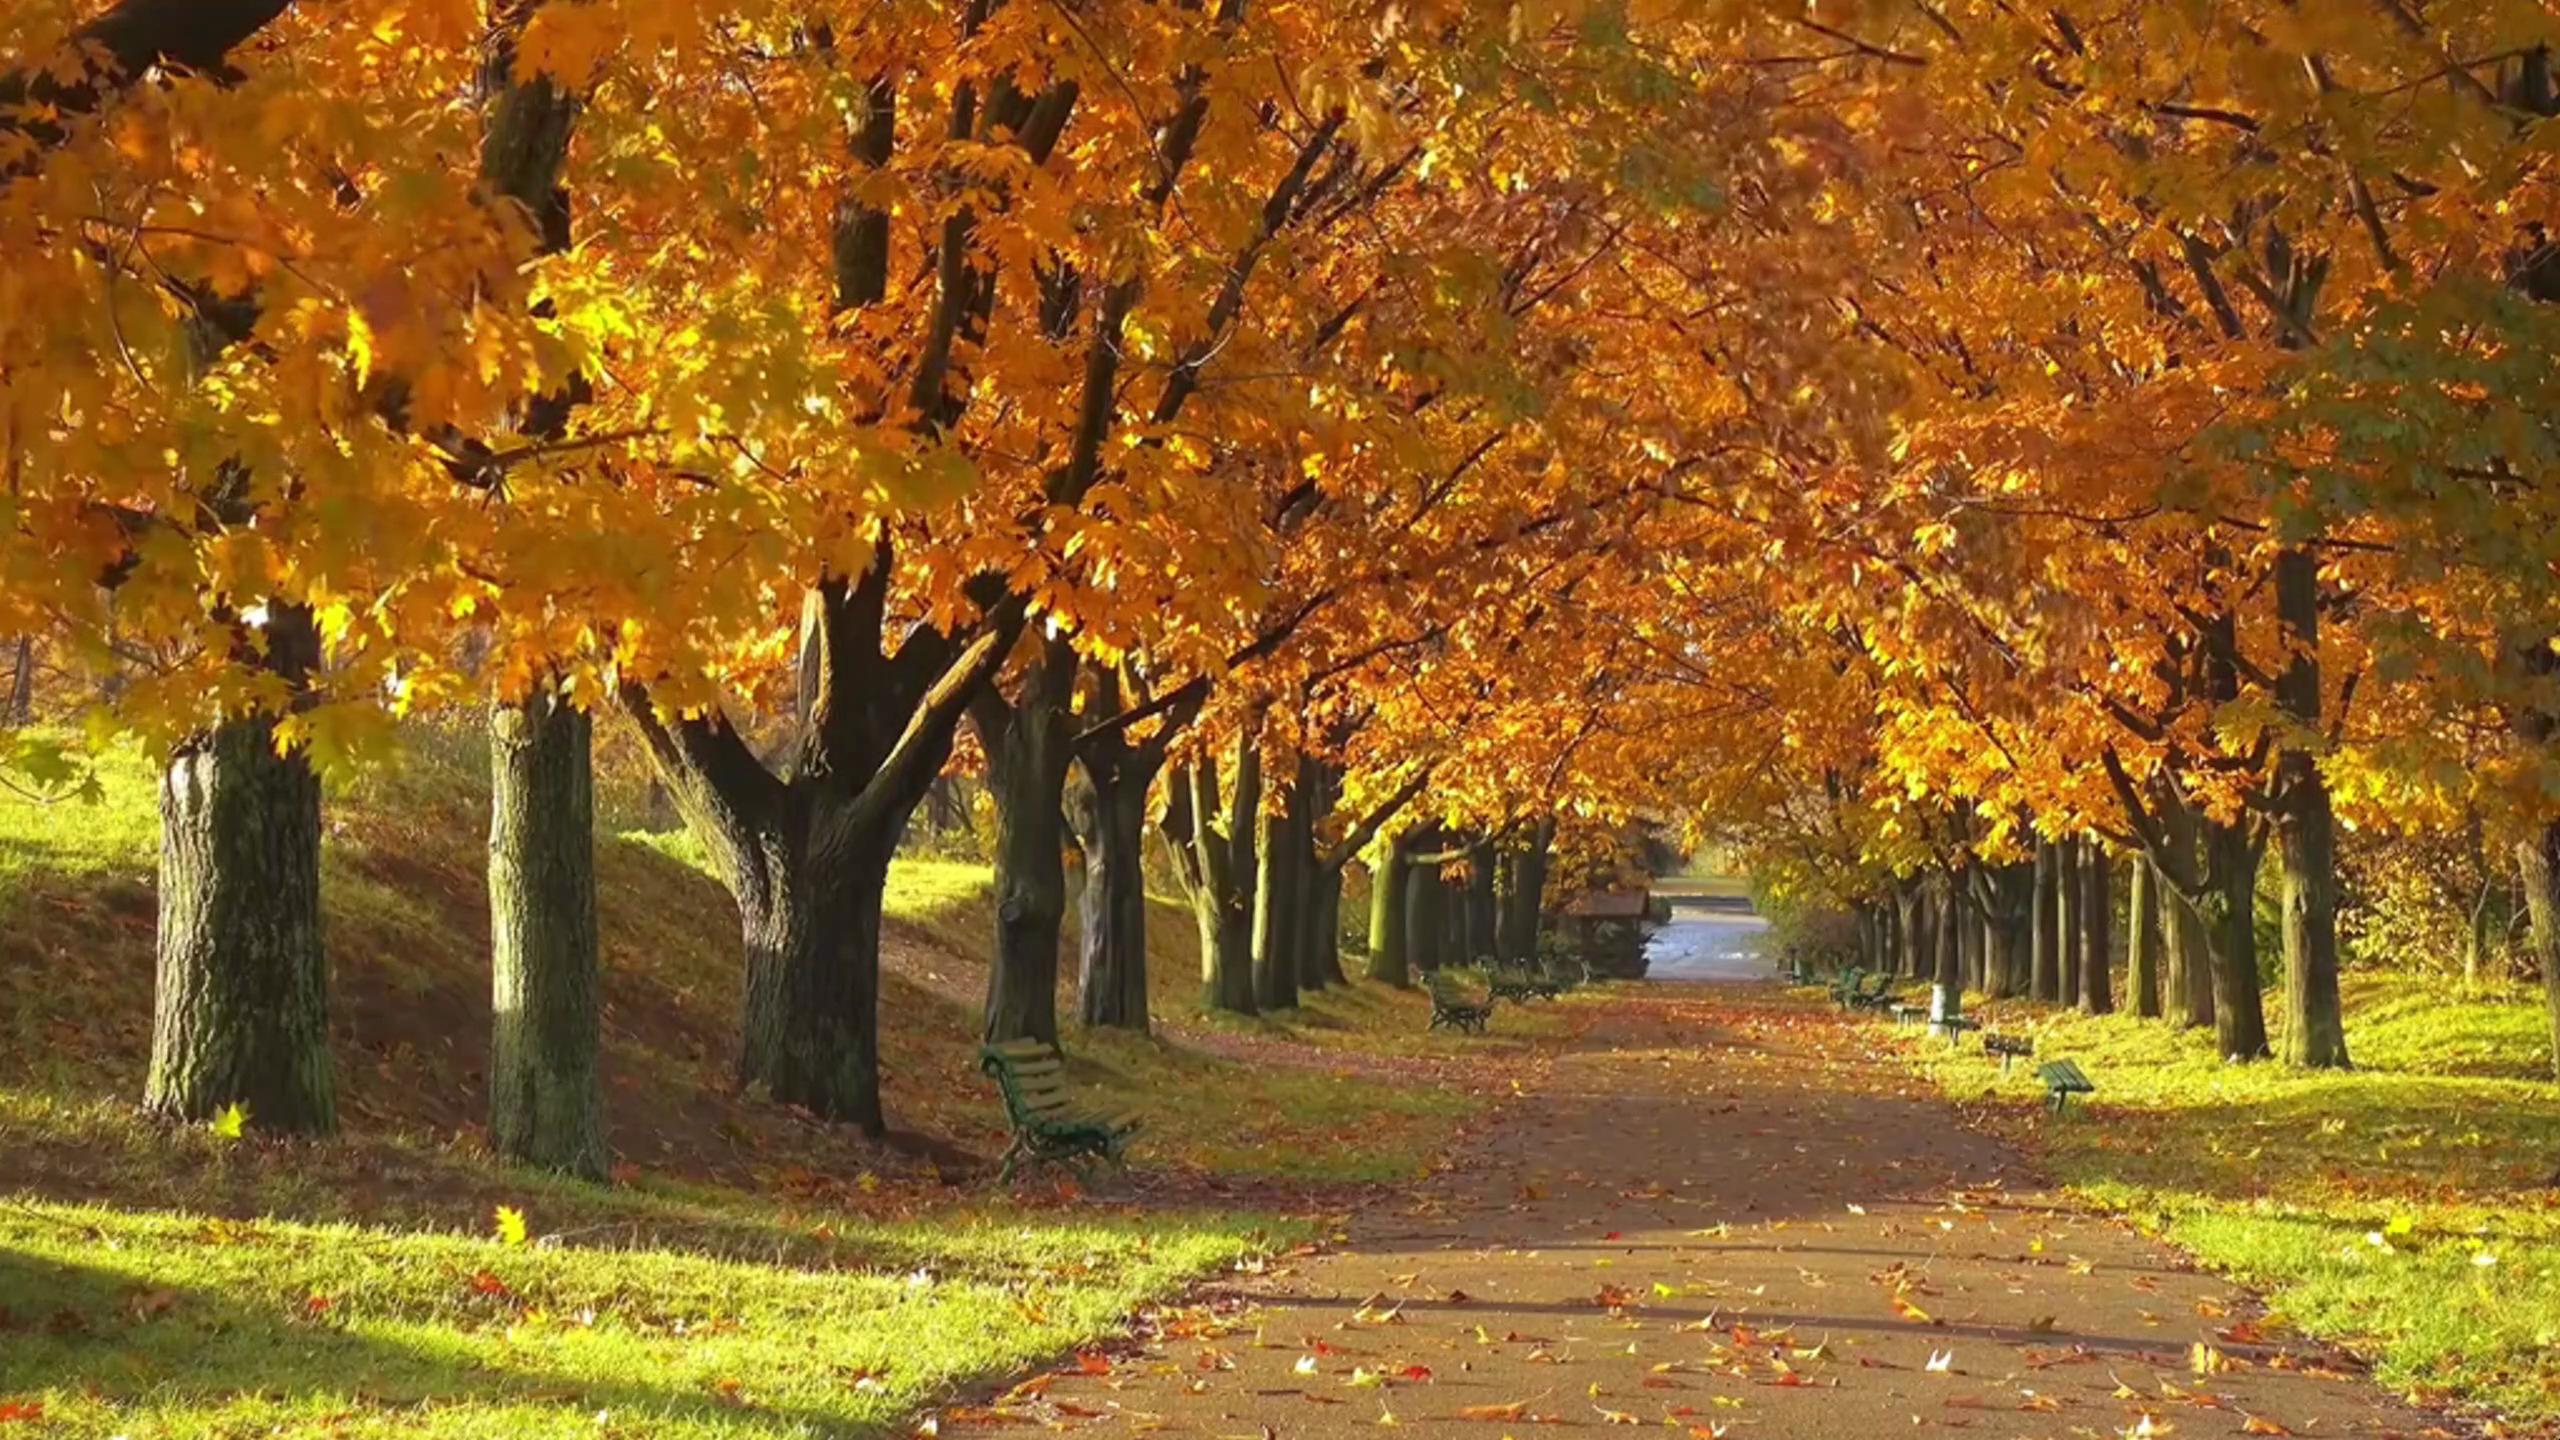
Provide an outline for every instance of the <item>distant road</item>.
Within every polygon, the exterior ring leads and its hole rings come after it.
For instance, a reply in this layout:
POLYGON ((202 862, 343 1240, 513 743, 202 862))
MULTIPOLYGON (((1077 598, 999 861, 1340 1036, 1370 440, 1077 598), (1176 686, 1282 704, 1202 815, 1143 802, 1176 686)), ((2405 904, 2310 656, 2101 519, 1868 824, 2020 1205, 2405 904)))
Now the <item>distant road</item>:
POLYGON ((1673 921, 1656 931, 1647 944, 1647 979, 1687 981, 1751 981, 1769 979, 1774 970, 1762 950, 1769 926, 1741 896, 1706 894, 1674 897, 1673 921))

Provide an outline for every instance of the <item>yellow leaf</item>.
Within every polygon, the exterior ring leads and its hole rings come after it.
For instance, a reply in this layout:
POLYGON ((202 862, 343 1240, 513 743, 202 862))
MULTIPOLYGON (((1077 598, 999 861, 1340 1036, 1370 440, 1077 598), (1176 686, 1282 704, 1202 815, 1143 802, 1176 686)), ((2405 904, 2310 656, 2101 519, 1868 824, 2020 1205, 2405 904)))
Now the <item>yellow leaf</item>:
POLYGON ((521 1211, 513 1207, 500 1205, 495 1210, 495 1235, 500 1244, 508 1246, 521 1246, 527 1241, 527 1226, 525 1218, 521 1211))
POLYGON ((234 1102, 223 1109, 208 1124, 209 1131, 214 1137, 224 1140, 240 1140, 243 1135, 248 1113, 244 1103, 234 1102))

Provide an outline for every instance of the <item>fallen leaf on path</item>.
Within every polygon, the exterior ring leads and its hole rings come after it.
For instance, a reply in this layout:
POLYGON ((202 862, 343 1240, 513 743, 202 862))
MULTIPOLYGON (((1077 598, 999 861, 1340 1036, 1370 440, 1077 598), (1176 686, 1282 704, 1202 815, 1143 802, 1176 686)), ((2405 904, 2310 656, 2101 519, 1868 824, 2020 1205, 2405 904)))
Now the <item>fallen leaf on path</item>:
POLYGON ((1527 1418, 1528 1401, 1515 1401, 1501 1404, 1482 1404, 1463 1406, 1456 1411, 1456 1417, 1463 1420, 1486 1421, 1517 1421, 1527 1418))
POLYGON ((1609 1425, 1640 1426, 1645 1422, 1631 1413, 1594 1406, 1595 1411, 1601 1416, 1601 1423, 1609 1425))
POLYGON ((2244 1413, 2244 1422, 2242 1428, 2243 1434, 2283 1436, 2293 1434, 2286 1426, 2261 1416, 2244 1413))

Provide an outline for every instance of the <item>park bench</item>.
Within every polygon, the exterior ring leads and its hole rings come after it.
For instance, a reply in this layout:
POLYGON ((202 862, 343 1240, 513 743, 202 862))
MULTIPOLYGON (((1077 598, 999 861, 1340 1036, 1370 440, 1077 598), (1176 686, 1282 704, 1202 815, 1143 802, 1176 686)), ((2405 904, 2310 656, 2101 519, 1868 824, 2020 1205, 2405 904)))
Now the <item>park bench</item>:
POLYGON ((1985 1053, 2000 1056, 2003 1075, 2007 1074, 2016 1058, 2032 1058, 2036 1047, 2032 1037, 2007 1035, 1985 1030, 1981 1041, 1985 1053))
POLYGON ((1525 968, 1525 966, 1487 965, 1486 972, 1488 993, 1493 999, 1521 1003, 1537 998, 1553 998, 1562 988, 1525 968))
POLYGON ((2058 1059, 2038 1066, 2038 1080, 2046 1086, 2048 1107, 2056 1115, 2063 1113, 2069 1097, 2074 1094, 2089 1094, 2094 1092, 2095 1086, 2075 1063, 2066 1059, 2058 1059))
POLYGON ((1427 1029, 1453 1028, 1463 1032, 1483 1034, 1493 1010, 1493 1001, 1476 1002, 1459 991, 1454 980, 1443 971, 1432 971, 1426 982, 1433 1008, 1427 1029))
POLYGON ((1933 1019, 1930 1023, 1932 1028, 1953 1045, 1961 1043, 1963 1032, 1980 1028, 1980 1022, 1960 1015, 1951 1015, 1933 1019))
POLYGON ((1906 1003, 1894 1003, 1887 1007, 1897 1028, 1904 1028, 1927 1019, 1930 1010, 1926 1005, 1906 1003))
POLYGON ((1851 995, 1857 992, 1865 973, 1861 968, 1853 966, 1835 975, 1831 981, 1829 993, 1834 1002, 1844 1008, 1849 1008, 1851 995))
POLYGON ((1096 1158, 1120 1164, 1126 1140, 1140 1127, 1135 1120, 1094 1115, 1076 1110, 1066 1089, 1063 1059, 1055 1046, 1032 1038, 987 1045, 980 1050, 980 1066, 1000 1087, 1012 1140, 1003 1157, 998 1183, 1009 1182, 1017 1165, 1024 1160, 1057 1163, 1096 1158))
POLYGON ((1590 982, 1592 977, 1587 964, 1577 956, 1561 958, 1541 957, 1537 964, 1537 971, 1551 996, 1568 992, 1590 982))
POLYGON ((1872 989, 1861 990, 1856 984, 1852 984, 1846 996, 1845 1005, 1852 1010, 1871 1010, 1887 1008, 1894 1003, 1892 993, 1894 977, 1880 971, 1871 977, 1874 983, 1872 989))

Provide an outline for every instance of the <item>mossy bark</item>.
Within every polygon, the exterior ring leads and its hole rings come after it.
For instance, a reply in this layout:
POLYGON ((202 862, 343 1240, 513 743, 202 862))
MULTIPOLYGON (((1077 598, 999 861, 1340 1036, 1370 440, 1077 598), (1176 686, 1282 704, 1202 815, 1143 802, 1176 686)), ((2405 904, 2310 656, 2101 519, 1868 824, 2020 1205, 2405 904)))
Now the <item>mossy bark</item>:
POLYGON ((2161 960, 2163 950, 2161 893, 2151 861, 2138 854, 2131 861, 2127 915, 2128 985, 2137 1017, 2159 1018, 2164 1012, 2161 960))
MULTIPOLYGON (((2280 751, 2276 769, 2277 836, 2282 878, 2282 939, 2286 973, 2283 1060, 2304 1068, 2343 1068, 2349 1064, 2339 990, 2335 830, 2330 793, 2312 752, 2297 743, 2280 751)), ((2300 733, 2317 734, 2321 719, 2320 614, 2316 560, 2309 550, 2291 546, 2279 553, 2274 564, 2278 613, 2292 656, 2278 684, 2278 698, 2300 733)))
POLYGON ((493 706, 490 717, 491 811, 487 881, 490 902, 493 1022, 489 1068, 490 1135, 494 1149, 513 1160, 592 1180, 605 1179, 609 1166, 600 1077, 600 973, 593 847, 592 723, 588 715, 548 689, 525 702, 493 706))
POLYGON ((1300 935, 1303 922, 1302 872, 1297 835, 1305 798, 1295 779, 1285 779, 1276 789, 1276 798, 1285 809, 1270 809, 1260 817, 1259 874, 1255 889, 1252 948, 1256 1003, 1265 1012, 1297 1008, 1299 999, 1300 935))
MULTIPOLYGON (((2157 875, 2161 881, 2163 1005, 2166 1017, 2175 1028, 2203 1028, 2217 1023, 2210 943, 2201 914, 2168 881, 2168 870, 2157 875)), ((2164 806, 2163 826, 2169 859, 2181 873, 2202 874, 2195 820, 2182 806, 2164 806)))
POLYGON ((2217 1049, 2228 1060, 2255 1060, 2269 1055, 2253 913, 2257 851, 2240 826, 2207 821, 2200 824, 2208 888, 2199 898, 2198 910, 2211 959, 2217 1049))
POLYGON ((1406 862, 1407 845, 1401 835, 1382 846, 1377 864, 1370 875, 1370 908, 1366 973, 1369 980, 1403 989, 1413 984, 1407 948, 1407 910, 1411 867, 1406 862))

